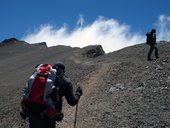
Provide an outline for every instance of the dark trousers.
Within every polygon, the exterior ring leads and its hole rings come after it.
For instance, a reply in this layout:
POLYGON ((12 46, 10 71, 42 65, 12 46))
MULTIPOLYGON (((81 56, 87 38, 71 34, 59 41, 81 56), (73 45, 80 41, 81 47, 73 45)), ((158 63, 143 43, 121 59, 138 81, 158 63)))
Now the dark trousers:
POLYGON ((154 45, 156 44, 152 44, 151 46, 150 44, 150 49, 148 53, 148 58, 146 59, 151 59, 151 56, 154 49, 155 51, 155 57, 158 58, 159 57, 158 54, 158 48, 154 45))
POLYGON ((43 119, 36 117, 30 117, 29 120, 29 128, 55 128, 56 123, 55 120, 51 119, 43 119))

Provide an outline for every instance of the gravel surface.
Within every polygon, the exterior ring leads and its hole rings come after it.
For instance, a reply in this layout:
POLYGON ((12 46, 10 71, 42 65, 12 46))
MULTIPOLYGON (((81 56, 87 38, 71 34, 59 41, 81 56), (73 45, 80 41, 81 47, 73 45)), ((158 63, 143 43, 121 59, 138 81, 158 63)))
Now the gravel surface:
MULTIPOLYGON (((19 115, 20 101, 20 97, 26 81, 31 74, 34 68, 34 66, 40 63, 55 63, 55 61, 60 60, 64 62, 66 66, 66 74, 71 80, 75 88, 80 85, 83 89, 83 94, 78 105, 77 128, 170 128, 170 52, 170 42, 159 42, 158 46, 160 57, 159 59, 151 61, 146 60, 149 48, 146 44, 142 44, 129 47, 101 56, 94 58, 88 58, 82 55, 82 49, 78 48, 72 48, 68 46, 59 46, 47 48, 45 45, 31 45, 25 42, 21 42, 9 42, 5 44, 0 44, 0 79, 0 124, 0 128, 24 128, 28 127, 28 121, 23 121, 19 115)), ((75 108, 68 105, 65 99, 63 99, 64 104, 63 107, 64 117, 63 121, 56 124, 58 128, 71 128, 74 126, 75 108)))

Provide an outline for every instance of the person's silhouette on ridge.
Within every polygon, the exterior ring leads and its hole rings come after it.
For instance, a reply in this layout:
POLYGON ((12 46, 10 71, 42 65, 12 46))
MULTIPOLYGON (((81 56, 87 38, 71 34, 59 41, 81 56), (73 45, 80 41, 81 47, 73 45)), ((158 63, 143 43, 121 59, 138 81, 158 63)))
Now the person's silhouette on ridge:
POLYGON ((158 48, 155 46, 157 45, 156 40, 156 29, 152 29, 150 33, 149 31, 146 35, 147 36, 147 40, 146 41, 149 46, 150 44, 150 49, 148 53, 147 60, 150 61, 154 59, 151 59, 151 56, 154 49, 155 51, 155 56, 157 60, 159 58, 158 53, 158 48))

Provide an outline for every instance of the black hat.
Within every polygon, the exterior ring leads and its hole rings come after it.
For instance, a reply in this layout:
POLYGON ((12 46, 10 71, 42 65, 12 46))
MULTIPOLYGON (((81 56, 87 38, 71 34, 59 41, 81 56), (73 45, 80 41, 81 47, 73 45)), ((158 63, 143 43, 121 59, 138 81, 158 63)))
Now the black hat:
POLYGON ((65 71, 65 66, 63 62, 61 61, 57 61, 53 66, 53 68, 60 69, 64 71, 65 71))
POLYGON ((152 29, 151 32, 156 33, 156 29, 152 29))

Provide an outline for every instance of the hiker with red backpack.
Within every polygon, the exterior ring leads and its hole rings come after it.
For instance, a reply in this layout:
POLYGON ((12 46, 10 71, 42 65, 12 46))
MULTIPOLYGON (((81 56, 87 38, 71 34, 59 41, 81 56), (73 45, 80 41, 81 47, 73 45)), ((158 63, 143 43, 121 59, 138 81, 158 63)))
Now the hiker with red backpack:
POLYGON ((147 60, 150 61, 154 59, 151 59, 151 56, 154 49, 155 51, 155 56, 157 60, 159 58, 158 53, 158 48, 155 46, 157 45, 156 40, 156 29, 152 29, 150 33, 149 31, 146 35, 147 37, 146 42, 149 46, 150 44, 150 49, 148 53, 147 60))
POLYGON ((77 104, 82 94, 82 90, 79 86, 74 93, 73 88, 73 87, 68 77, 66 77, 65 72, 65 66, 63 62, 57 62, 52 66, 49 64, 43 64, 37 65, 35 70, 30 78, 26 84, 23 95, 21 101, 21 109, 20 114, 23 119, 29 118, 29 128, 55 128, 56 122, 56 121, 60 121, 63 119, 62 106, 62 97, 65 97, 69 105, 74 106, 77 104))

